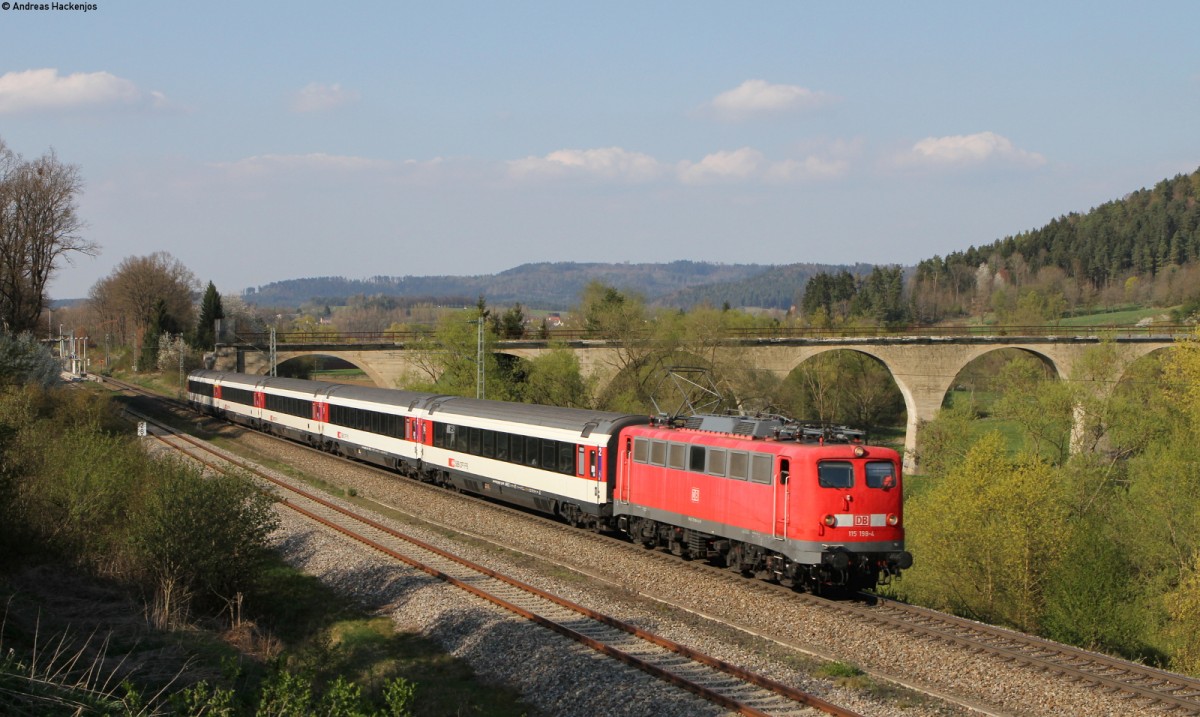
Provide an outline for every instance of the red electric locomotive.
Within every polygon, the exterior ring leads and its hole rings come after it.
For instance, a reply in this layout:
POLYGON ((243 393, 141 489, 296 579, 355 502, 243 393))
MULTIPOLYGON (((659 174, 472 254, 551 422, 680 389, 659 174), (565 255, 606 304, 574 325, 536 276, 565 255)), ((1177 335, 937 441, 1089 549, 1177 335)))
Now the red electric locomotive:
POLYGON ((864 445, 862 432, 797 424, 777 417, 695 416, 683 420, 623 428, 612 506, 618 528, 648 547, 666 547, 677 555, 719 562, 743 573, 786 582, 818 593, 829 588, 856 589, 873 587, 912 565, 912 555, 904 550, 900 454, 891 449, 864 445))

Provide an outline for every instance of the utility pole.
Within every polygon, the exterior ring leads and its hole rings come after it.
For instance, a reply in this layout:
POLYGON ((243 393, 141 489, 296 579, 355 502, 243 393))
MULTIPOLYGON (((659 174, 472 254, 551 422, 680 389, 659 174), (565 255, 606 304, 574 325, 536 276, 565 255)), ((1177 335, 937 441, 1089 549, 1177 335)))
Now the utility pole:
POLYGON ((477 326, 478 330, 477 335, 477 355, 476 359, 477 367, 477 398, 481 399, 485 398, 486 390, 486 376, 484 358, 484 317, 481 315, 478 319, 477 326))

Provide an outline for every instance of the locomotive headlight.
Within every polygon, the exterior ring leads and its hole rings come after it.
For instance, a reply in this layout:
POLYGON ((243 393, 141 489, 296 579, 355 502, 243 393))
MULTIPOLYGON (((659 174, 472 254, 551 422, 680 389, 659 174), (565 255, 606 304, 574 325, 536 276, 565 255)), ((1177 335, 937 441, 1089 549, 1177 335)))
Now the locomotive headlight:
POLYGON ((887 517, 887 524, 893 527, 899 525, 899 519, 898 515, 894 514, 889 514, 887 517))
POLYGON ((837 520, 835 516, 831 514, 827 514, 823 520, 824 525, 830 527, 835 527, 837 523, 837 520))
POLYGON ((854 457, 861 458, 866 455, 866 450, 862 445, 858 445, 854 447, 853 451, 854 457))

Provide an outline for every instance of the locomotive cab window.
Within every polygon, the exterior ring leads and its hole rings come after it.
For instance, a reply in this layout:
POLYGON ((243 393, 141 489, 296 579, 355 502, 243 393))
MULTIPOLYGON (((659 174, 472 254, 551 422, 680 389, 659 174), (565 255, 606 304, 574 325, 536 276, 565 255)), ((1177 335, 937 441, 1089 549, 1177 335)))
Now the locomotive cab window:
POLYGON ((866 480, 868 488, 876 488, 889 489, 895 487, 896 483, 896 478, 894 466, 891 462, 874 461, 866 463, 866 480))
POLYGON ((749 456, 746 452, 736 451, 729 451, 727 455, 728 457, 728 477, 740 480, 746 480, 748 476, 749 456))
POLYGON ((707 474, 722 477, 726 475, 726 451, 723 449, 714 449, 708 450, 707 474))
POLYGON ((756 453, 751 455, 751 462, 750 481, 763 484, 770 484, 772 478, 773 456, 769 454, 756 453))
POLYGON ((854 471, 853 464, 847 461, 823 461, 818 463, 818 478, 820 487, 835 488, 851 488, 854 484, 854 471))
POLYGON ((662 466, 666 465, 666 442, 656 440, 651 442, 650 465, 662 466))
POLYGON ((644 438, 637 438, 634 440, 633 455, 633 461, 640 463, 647 463, 649 459, 649 440, 644 438))
POLYGON ((677 469, 681 469, 685 468, 686 452, 688 447, 686 444, 674 443, 670 443, 668 450, 668 464, 670 468, 677 469))

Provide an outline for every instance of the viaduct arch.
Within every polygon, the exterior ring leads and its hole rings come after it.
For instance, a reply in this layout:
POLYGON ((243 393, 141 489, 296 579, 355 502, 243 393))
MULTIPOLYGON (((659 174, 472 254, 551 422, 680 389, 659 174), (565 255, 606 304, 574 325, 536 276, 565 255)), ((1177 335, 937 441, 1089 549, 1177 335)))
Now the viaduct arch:
MULTIPOLYGON (((923 423, 935 418, 956 376, 968 363, 990 352, 1011 347, 1034 354, 1049 364, 1060 379, 1067 379, 1086 352, 1103 341, 1099 336, 1064 337, 955 337, 884 337, 816 339, 754 339, 730 340, 730 346, 741 346, 748 367, 785 377, 801 364, 820 354, 837 350, 859 351, 878 360, 889 370, 904 399, 907 415, 905 446, 905 469, 914 472, 919 433, 923 423)), ((277 363, 308 355, 325 355, 343 359, 361 368, 379 386, 396 386, 398 381, 418 367, 412 360, 415 354, 399 346, 354 347, 343 344, 280 347, 276 354, 277 363)), ((615 376, 619 345, 603 341, 577 341, 566 344, 578 357, 584 376, 595 376, 603 386, 615 376)), ((1175 336, 1125 336, 1111 339, 1120 375, 1137 359, 1175 344, 1175 336)), ((218 347, 215 368, 262 375, 269 372, 269 356, 259 349, 229 345, 218 347)), ((551 351, 546 341, 499 342, 495 351, 523 358, 534 358, 551 351)))

